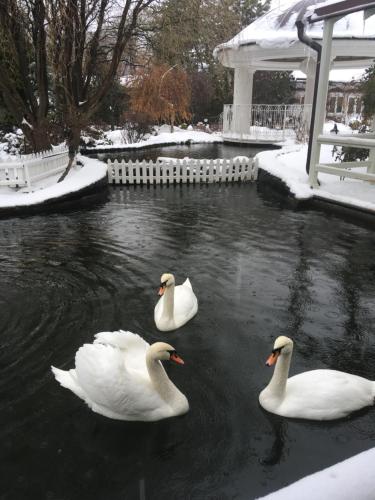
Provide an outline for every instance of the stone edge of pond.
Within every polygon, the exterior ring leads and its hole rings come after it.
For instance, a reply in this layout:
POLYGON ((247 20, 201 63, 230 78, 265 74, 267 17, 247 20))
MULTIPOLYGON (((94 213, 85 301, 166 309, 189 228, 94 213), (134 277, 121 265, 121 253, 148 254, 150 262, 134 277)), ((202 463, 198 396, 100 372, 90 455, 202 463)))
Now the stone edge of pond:
POLYGON ((65 209, 74 208, 78 200, 83 202, 88 200, 91 195, 96 195, 108 187, 107 175, 95 182, 76 191, 67 193, 63 195, 30 205, 21 205, 9 207, 0 207, 0 218, 3 218, 15 216, 19 216, 36 215, 52 211, 59 211, 59 209, 65 209))
POLYGON ((80 154, 86 155, 90 154, 103 153, 114 153, 130 151, 141 151, 145 149, 159 148, 172 146, 200 144, 221 144, 224 142, 220 140, 205 143, 193 142, 191 139, 186 141, 178 142, 169 143, 171 142, 162 143, 158 143, 145 145, 138 147, 133 146, 107 147, 99 148, 101 147, 88 148, 80 147, 80 154))
POLYGON ((356 207, 342 202, 321 197, 315 195, 308 199, 297 199, 283 180, 261 168, 259 168, 258 177, 258 182, 266 184, 277 190, 280 193, 287 196, 292 201, 295 208, 308 209, 318 208, 340 216, 346 216, 353 219, 359 219, 362 221, 368 222, 373 225, 375 221, 375 212, 370 209, 368 210, 362 207, 356 207))

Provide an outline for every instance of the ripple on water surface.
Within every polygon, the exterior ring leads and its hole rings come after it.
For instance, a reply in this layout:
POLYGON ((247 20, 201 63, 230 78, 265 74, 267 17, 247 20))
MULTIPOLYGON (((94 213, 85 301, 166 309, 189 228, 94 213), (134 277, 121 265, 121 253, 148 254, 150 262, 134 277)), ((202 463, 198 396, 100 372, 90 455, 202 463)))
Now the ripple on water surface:
POLYGON ((373 255, 375 236, 373 230, 318 212, 293 211, 281 200, 249 184, 226 186, 192 186, 110 189, 108 203, 89 210, 0 221, 2 275, 0 329, 0 425, 2 474, 0 498, 101 499, 253 498, 375 445, 375 423, 373 407, 338 423, 291 421, 267 414, 258 404, 258 395, 272 374, 263 364, 277 334, 293 336, 296 344, 291 373, 322 367, 337 368, 375 379, 375 349, 374 326, 375 269, 373 255), (77 347, 91 341, 95 332, 120 328, 136 331, 150 343, 163 338, 176 347, 186 362, 185 367, 167 366, 168 374, 189 398, 191 409, 187 416, 150 424, 111 421, 89 411, 79 399, 57 385, 50 372, 50 365, 72 368, 77 347), (157 300, 156 289, 162 272, 173 271, 179 284, 189 275, 199 300, 199 314, 180 330, 166 334, 157 331, 153 322, 153 308, 157 300))

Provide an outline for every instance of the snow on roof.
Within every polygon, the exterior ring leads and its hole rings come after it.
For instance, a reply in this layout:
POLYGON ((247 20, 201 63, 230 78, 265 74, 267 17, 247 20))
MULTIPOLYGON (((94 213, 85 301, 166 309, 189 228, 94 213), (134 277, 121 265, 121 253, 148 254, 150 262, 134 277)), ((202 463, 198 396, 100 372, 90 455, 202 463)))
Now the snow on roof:
MULTIPOLYGON (((334 3, 338 1, 305 0, 301 0, 288 5, 284 4, 271 10, 256 20, 229 41, 216 47, 215 54, 224 49, 231 48, 235 49, 243 45, 252 44, 256 44, 263 48, 286 48, 298 41, 297 30, 294 23, 298 20, 305 20, 312 15, 316 7, 334 3)), ((370 17, 365 22, 363 12, 359 11, 348 15, 340 19, 334 24, 333 38, 375 38, 375 26, 374 17, 370 17)), ((323 33, 323 21, 312 24, 306 23, 307 27, 306 31, 309 36, 316 39, 322 39, 323 33)))

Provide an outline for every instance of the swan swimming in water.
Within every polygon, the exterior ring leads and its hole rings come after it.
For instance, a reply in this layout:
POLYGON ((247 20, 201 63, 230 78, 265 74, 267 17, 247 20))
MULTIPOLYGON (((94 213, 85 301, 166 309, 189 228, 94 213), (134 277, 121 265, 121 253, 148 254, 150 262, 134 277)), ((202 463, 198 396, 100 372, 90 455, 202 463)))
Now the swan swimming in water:
POLYGON ((127 420, 154 421, 187 413, 189 406, 187 399, 171 381, 165 371, 161 361, 168 360, 183 365, 183 361, 172 346, 163 342, 158 342, 150 345, 137 334, 120 330, 113 332, 102 332, 95 335, 94 343, 84 345, 78 349, 75 358, 75 368, 67 371, 52 367, 55 378, 64 387, 70 390, 84 401, 93 411, 111 419, 127 420))
POLYGON ((160 298, 155 307, 154 314, 155 324, 160 331, 169 331, 174 330, 182 326, 190 320, 198 312, 198 302, 188 277, 182 285, 175 286, 175 279, 172 274, 166 273, 161 276, 161 283, 159 291, 160 298))
POLYGON ((269 366, 276 364, 273 376, 267 387, 260 393, 259 400, 262 407, 268 411, 281 416, 317 420, 330 420, 342 418, 361 408, 375 404, 375 382, 359 376, 340 371, 325 369, 319 369, 305 372, 288 378, 289 370, 293 348, 293 341, 288 337, 280 336, 275 341, 273 350, 266 363, 269 366))

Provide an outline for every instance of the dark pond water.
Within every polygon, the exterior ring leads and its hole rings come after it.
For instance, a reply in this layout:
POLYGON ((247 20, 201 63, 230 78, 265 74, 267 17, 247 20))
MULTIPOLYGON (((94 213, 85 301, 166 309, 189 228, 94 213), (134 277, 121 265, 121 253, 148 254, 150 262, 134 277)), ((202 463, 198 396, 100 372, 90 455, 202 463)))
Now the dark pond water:
POLYGON ((292 210, 285 200, 255 184, 110 189, 99 204, 58 214, 1 220, 0 357, 0 499, 17 500, 252 499, 375 445, 375 408, 369 408, 345 420, 328 423, 286 420, 266 413, 258 404, 258 394, 268 382, 273 370, 264 366, 275 337, 285 333, 296 341, 291 373, 322 367, 336 368, 375 379, 375 231, 325 212, 292 210), (115 422, 93 413, 76 396, 58 386, 50 373, 50 364, 64 368, 73 367, 75 350, 100 330, 128 329, 142 335, 149 342, 166 339, 177 349, 186 362, 185 366, 168 366, 169 376, 190 400, 191 410, 185 416, 154 423, 115 422), (153 322, 153 308, 157 300, 156 286, 163 271, 174 271, 179 283, 189 275, 199 300, 199 314, 179 331, 168 333, 157 332, 153 322))
POLYGON ((163 147, 138 150, 117 152, 112 153, 108 152, 88 155, 99 159, 103 161, 118 159, 133 160, 150 160, 155 161, 159 156, 179 158, 188 157, 202 159, 231 158, 239 155, 251 157, 255 156, 257 153, 266 149, 272 149, 272 146, 258 148, 254 147, 223 144, 221 143, 215 143, 211 144, 202 144, 180 145, 165 146, 163 147))

